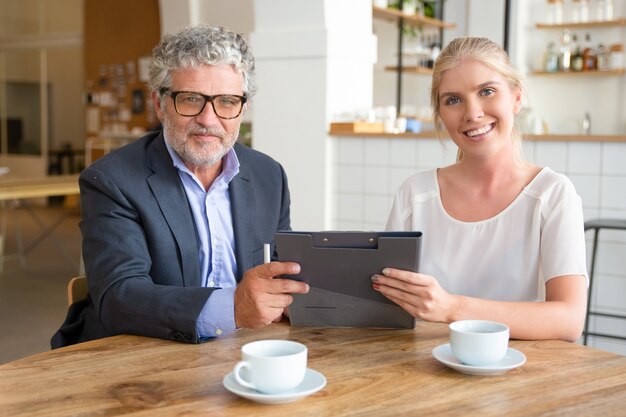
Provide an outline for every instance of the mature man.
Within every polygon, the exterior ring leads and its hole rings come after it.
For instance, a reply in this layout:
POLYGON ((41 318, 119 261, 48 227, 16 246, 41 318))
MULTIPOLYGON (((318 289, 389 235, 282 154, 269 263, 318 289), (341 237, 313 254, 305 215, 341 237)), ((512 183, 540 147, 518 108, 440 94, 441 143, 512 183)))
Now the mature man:
POLYGON ((267 156, 236 143, 242 115, 255 91, 254 59, 244 38, 223 28, 200 25, 167 36, 154 48, 150 74, 152 97, 164 131, 152 133, 101 158, 80 175, 83 251, 90 296, 87 300, 71 308, 65 323, 52 339, 52 348, 122 333, 127 333, 197 343, 240 328, 259 328, 281 318, 284 308, 292 302, 291 293, 306 293, 309 287, 305 283, 276 277, 300 272, 298 264, 274 262, 263 264, 263 244, 273 242, 275 231, 290 228, 289 208, 290 202, 286 176, 280 164, 267 156))

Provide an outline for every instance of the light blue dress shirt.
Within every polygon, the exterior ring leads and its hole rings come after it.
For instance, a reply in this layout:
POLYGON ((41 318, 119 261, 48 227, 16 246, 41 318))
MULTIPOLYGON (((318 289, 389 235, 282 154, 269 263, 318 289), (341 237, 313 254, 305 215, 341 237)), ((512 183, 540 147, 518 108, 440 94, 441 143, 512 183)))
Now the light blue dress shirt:
POLYGON ((234 331, 235 327, 234 312, 234 294, 237 283, 236 281, 237 267, 235 255, 235 244, 228 186, 230 182, 239 172, 239 162, 233 148, 222 158, 222 171, 206 192, 196 176, 188 169, 175 151, 166 143, 167 148, 182 181, 192 212, 196 226, 199 251, 200 270, 203 286, 220 288, 211 294, 200 315, 196 328, 200 338, 211 338, 234 331))

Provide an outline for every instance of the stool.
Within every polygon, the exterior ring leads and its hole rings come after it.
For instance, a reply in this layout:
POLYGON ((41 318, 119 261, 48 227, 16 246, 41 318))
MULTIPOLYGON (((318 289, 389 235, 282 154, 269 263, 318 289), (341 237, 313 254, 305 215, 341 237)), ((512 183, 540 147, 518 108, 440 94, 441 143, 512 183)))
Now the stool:
POLYGON ((593 219, 585 222, 584 227, 585 231, 590 230, 594 230, 594 234, 592 248, 592 253, 589 272, 589 288, 587 304, 587 310, 583 333, 583 344, 587 345, 588 336, 594 336, 613 339, 626 340, 626 337, 623 336, 592 332, 588 331, 589 318, 591 315, 611 318, 626 319, 626 316, 599 312, 590 310, 591 306, 593 284, 594 280, 595 264, 597 252, 598 238, 601 229, 626 230, 626 219, 593 219))

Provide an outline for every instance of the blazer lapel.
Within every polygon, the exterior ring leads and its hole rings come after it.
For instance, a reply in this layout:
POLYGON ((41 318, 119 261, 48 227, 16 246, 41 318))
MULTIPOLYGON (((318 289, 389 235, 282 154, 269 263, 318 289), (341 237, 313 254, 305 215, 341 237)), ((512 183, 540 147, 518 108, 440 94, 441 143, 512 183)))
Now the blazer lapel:
POLYGON ((183 277, 183 285, 188 286, 200 286, 201 282, 196 231, 193 218, 186 195, 177 171, 174 167, 161 134, 148 148, 148 166, 155 172, 146 179, 150 186, 164 217, 169 225, 180 250, 180 254, 183 277))
MULTIPOLYGON (((238 174, 229 184, 229 191, 231 202, 231 208, 236 251, 235 255, 237 263, 237 281, 240 281, 244 273, 253 266, 252 252, 255 248, 253 246, 255 229, 253 215, 256 211, 255 202, 255 191, 248 168, 248 164, 243 156, 237 153, 240 163, 240 170, 238 174)), ((238 145, 235 145, 236 152, 238 145)))

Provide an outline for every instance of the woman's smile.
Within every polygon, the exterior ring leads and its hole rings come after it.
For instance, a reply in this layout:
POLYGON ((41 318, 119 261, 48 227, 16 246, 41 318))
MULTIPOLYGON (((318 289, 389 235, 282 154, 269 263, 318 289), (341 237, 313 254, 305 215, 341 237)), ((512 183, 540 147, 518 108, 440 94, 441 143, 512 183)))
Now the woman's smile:
POLYGON ((478 128, 477 128, 465 131, 464 134, 470 138, 475 139, 480 139, 485 135, 492 131, 495 127, 495 123, 491 123, 478 128))

